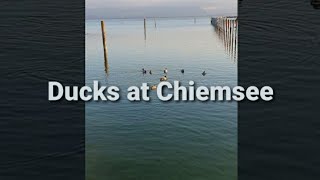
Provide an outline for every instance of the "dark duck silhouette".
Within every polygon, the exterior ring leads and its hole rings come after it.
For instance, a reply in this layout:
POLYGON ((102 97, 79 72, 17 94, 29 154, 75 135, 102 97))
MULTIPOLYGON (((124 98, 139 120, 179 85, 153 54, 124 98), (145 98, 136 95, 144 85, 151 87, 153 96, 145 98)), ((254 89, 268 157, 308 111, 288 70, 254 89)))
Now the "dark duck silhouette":
POLYGON ((142 72, 144 74, 148 73, 147 72, 143 67, 142 72))
POLYGON ((204 72, 203 70, 202 75, 205 76, 206 74, 205 70, 204 72))

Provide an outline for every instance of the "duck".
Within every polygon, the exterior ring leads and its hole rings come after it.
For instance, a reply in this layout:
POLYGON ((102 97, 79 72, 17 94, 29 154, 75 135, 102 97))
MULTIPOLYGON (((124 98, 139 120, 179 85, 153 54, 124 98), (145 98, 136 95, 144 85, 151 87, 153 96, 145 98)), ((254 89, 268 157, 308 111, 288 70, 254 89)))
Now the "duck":
POLYGON ((152 75, 152 71, 150 69, 149 74, 152 75))
POLYGON ((168 72, 167 68, 165 68, 164 71, 165 74, 169 73, 168 72))
POLYGON ((205 70, 204 72, 203 70, 202 75, 205 76, 206 74, 205 70))
POLYGON ((152 85, 151 88, 151 90, 156 90, 157 88, 157 86, 156 85, 152 85))
POLYGON ((184 73, 184 69, 183 70, 182 68, 181 73, 184 73))
POLYGON ((160 81, 167 81, 168 77, 167 79, 167 76, 164 76, 160 78, 160 81))

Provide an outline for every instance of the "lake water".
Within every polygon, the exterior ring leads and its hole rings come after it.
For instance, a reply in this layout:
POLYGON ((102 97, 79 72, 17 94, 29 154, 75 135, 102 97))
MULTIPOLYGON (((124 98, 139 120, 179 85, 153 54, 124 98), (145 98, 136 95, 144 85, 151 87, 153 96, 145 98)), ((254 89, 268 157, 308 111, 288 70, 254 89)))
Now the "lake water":
POLYGON ((226 51, 225 43, 210 23, 210 18, 197 18, 196 23, 192 17, 182 19, 156 19, 156 27, 153 19, 147 20, 146 37, 144 33, 143 19, 121 19, 105 20, 107 33, 108 55, 108 67, 106 72, 103 54, 100 20, 87 20, 86 25, 86 85, 92 85, 93 80, 99 80, 102 85, 115 85, 121 88, 121 99, 117 102, 86 102, 86 176, 88 180, 125 180, 130 179, 139 180, 143 179, 150 180, 237 180, 237 102, 178 102, 174 101, 166 102, 159 101, 154 90, 150 92, 151 102, 129 102, 126 98, 126 91, 129 86, 140 86, 145 82, 151 85, 159 83, 159 79, 163 74, 163 69, 168 68, 169 81, 178 80, 187 87, 190 80, 195 81, 197 86, 227 85, 232 87, 237 85, 237 63, 232 55, 226 51), (140 73, 142 68, 153 71, 152 75, 140 73), (207 76, 201 76, 203 71, 207 72, 207 76), (180 73, 180 69, 185 69, 185 74, 180 73))

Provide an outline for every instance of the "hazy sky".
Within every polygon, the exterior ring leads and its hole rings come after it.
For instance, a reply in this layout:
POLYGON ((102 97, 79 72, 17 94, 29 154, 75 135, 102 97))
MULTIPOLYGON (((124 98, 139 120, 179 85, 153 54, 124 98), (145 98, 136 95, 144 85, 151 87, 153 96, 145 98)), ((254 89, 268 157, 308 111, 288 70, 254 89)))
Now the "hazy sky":
POLYGON ((86 0, 86 15, 88 19, 97 18, 124 18, 147 17, 166 17, 189 16, 212 16, 233 15, 237 15, 237 0, 86 0))

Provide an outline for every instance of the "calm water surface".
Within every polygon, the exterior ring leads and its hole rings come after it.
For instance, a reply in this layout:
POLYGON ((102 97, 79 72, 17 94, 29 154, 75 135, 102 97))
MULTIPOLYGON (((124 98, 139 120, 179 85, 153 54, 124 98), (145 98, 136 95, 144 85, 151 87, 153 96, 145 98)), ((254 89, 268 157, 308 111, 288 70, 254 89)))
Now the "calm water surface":
POLYGON ((195 81, 198 86, 226 85, 231 86, 237 85, 237 64, 227 52, 223 42, 210 23, 210 18, 197 19, 196 25, 191 17, 190 19, 158 19, 156 28, 153 20, 148 20, 146 38, 144 34, 143 19, 106 20, 109 53, 108 58, 108 73, 105 69, 99 20, 87 20, 86 25, 86 85, 91 85, 93 80, 98 80, 105 85, 115 85, 121 88, 121 99, 117 102, 87 102, 86 107, 86 176, 88 180, 124 180, 128 179, 165 180, 211 180, 215 179, 224 180, 235 180, 237 176, 237 102, 162 102, 158 100, 155 91, 150 92, 151 102, 129 102, 126 98, 126 89, 132 85, 141 86, 141 83, 158 84, 165 67, 169 70, 169 81, 178 80, 187 87, 189 79, 195 81), (141 70, 143 68, 152 70, 153 74, 142 75, 141 70), (181 68, 185 69, 185 74, 180 73, 181 68), (208 72, 206 76, 200 75, 204 71, 208 72))

